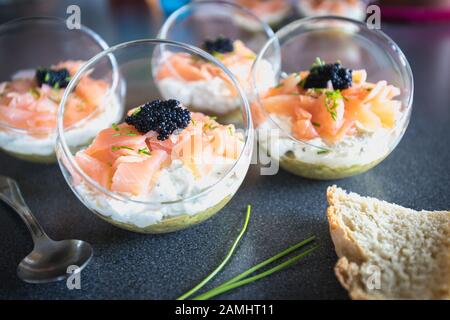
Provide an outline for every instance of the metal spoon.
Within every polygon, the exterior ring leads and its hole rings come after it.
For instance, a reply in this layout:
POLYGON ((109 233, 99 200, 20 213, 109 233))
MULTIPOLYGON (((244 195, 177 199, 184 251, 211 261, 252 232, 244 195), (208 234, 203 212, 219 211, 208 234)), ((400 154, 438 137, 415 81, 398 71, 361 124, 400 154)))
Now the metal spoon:
POLYGON ((34 244, 34 248, 32 252, 22 260, 17 269, 17 274, 19 278, 28 283, 43 283, 61 280, 69 275, 68 270, 68 266, 75 266, 79 267, 73 272, 80 272, 87 265, 91 258, 93 253, 93 249, 89 243, 79 240, 71 240, 55 241, 48 237, 26 204, 20 192, 19 186, 16 181, 8 177, 0 176, 0 198, 15 210, 26 224, 32 236, 34 244))

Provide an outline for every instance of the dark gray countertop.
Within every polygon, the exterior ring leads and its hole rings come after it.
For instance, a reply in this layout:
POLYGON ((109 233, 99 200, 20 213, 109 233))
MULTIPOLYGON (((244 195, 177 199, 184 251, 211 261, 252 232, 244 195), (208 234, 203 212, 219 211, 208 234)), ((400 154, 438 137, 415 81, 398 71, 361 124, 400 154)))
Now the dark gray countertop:
MULTIPOLYGON (((253 204, 253 213, 248 231, 229 264, 208 287, 221 282, 262 260, 310 235, 317 235, 321 248, 295 266, 220 297, 226 299, 343 299, 348 297, 335 278, 332 267, 337 260, 329 234, 325 213, 326 208, 325 191, 327 186, 333 183, 306 180, 281 171, 275 176, 260 176, 258 166, 252 166, 241 188, 229 204, 218 214, 206 222, 187 230, 165 235, 140 235, 118 229, 96 217, 78 201, 65 182, 57 165, 41 165, 26 163, 0 153, 0 174, 13 177, 19 181, 27 202, 50 236, 56 239, 71 238, 83 239, 91 243, 95 251, 93 260, 81 274, 81 290, 68 290, 64 282, 40 285, 24 284, 15 275, 17 263, 32 249, 32 242, 27 230, 16 214, 4 205, 0 205, 0 298, 7 299, 91 299, 114 298, 172 299, 191 288, 210 272, 224 257, 242 225, 247 204, 253 204)), ((334 182, 340 186, 364 195, 370 195, 416 209, 448 209, 450 205, 450 147, 450 24, 430 25, 401 25, 383 24, 382 28, 400 45, 411 63, 415 77, 416 91, 411 123, 402 141, 386 160, 368 173, 334 182)), ((155 36, 145 6, 126 6, 105 10, 106 18, 96 19, 96 14, 88 9, 94 1, 80 1, 84 23, 98 32, 111 44, 130 39, 155 36)), ((64 1, 45 1, 46 5, 33 9, 33 5, 1 8, 0 22, 24 15, 41 14, 65 16, 64 1)), ((95 1, 100 9, 103 1, 95 1)))

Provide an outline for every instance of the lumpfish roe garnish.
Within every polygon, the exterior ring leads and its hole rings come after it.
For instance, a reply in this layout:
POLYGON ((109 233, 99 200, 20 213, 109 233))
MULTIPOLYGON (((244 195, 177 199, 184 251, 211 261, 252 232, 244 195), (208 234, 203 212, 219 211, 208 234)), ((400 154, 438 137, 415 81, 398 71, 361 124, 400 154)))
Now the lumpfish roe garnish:
POLYGON ((215 53, 226 53, 233 52, 234 50, 234 46, 232 41, 228 38, 221 36, 220 36, 214 40, 209 39, 205 40, 203 44, 203 48, 208 52, 212 54, 215 53))
POLYGON ((182 107, 180 102, 178 100, 172 99, 161 101, 160 99, 148 102, 141 106, 130 116, 126 117, 125 122, 130 125, 134 126, 139 132, 144 134, 150 131, 155 131, 158 133, 157 140, 166 140, 175 130, 187 128, 191 120, 190 110, 182 107))
POLYGON ((71 77, 69 71, 65 68, 54 70, 46 68, 40 68, 36 70, 36 75, 35 75, 38 85, 42 87, 42 84, 46 84, 54 88, 63 88, 67 87, 67 86, 70 81, 71 77))
POLYGON ((340 63, 336 63, 332 64, 328 64, 313 66, 303 85, 304 89, 317 88, 328 88, 328 82, 331 81, 334 89, 346 89, 352 86, 352 70, 347 68, 342 68, 340 63))

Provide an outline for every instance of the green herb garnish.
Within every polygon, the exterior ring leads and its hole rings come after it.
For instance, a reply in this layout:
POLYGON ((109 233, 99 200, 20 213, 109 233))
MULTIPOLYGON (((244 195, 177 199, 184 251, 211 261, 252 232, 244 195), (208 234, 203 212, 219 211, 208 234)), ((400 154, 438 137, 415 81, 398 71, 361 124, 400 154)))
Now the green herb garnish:
POLYGON ((141 107, 140 107, 136 108, 136 109, 132 114, 132 116, 134 116, 138 115, 141 111, 141 107))
POLYGON ((50 74, 47 72, 45 75, 44 80, 45 82, 49 82, 50 78, 50 74))
POLYGON ((340 90, 338 88, 337 90, 327 91, 325 93, 326 98, 325 103, 325 105, 333 120, 336 121, 337 117, 337 113, 336 110, 338 106, 338 101, 343 98, 343 97, 340 90))
POLYGON ((230 126, 228 126, 228 131, 231 136, 233 136, 233 128, 230 126))
POLYGON ((251 205, 248 205, 245 219, 244 224, 238 236, 235 240, 224 260, 220 263, 218 267, 196 286, 184 294, 177 298, 177 300, 183 300, 187 298, 199 290, 219 272, 220 272, 229 260, 234 252, 238 244, 246 231, 249 222, 251 210, 251 205))
POLYGON ((141 148, 143 149, 139 149, 138 152, 140 154, 144 154, 149 156, 151 155, 150 151, 146 148, 141 148))
POLYGON ((137 134, 135 133, 130 133, 132 132, 125 134, 128 136, 137 136, 137 134))
POLYGON ((133 150, 134 150, 133 148, 126 146, 112 146, 112 151, 117 151, 122 149, 133 150))
POLYGON ((113 137, 120 136, 122 135, 120 133, 116 133, 112 135, 113 137))
POLYGON ((312 125, 316 127, 320 127, 320 123, 314 122, 312 122, 312 125))
POLYGON ((39 99, 40 98, 40 94, 39 90, 38 90, 35 88, 31 88, 27 91, 36 99, 39 99))
POLYGON ((317 152, 318 155, 323 154, 329 153, 329 151, 327 150, 321 150, 317 152))
POLYGON ((312 65, 311 68, 313 68, 323 66, 326 64, 325 61, 322 60, 318 57, 316 57, 315 61, 312 65))
POLYGON ((120 129, 116 123, 112 123, 112 128, 116 131, 120 131, 120 129))
POLYGON ((56 82, 53 86, 54 89, 59 89, 60 87, 60 86, 59 82, 56 82))

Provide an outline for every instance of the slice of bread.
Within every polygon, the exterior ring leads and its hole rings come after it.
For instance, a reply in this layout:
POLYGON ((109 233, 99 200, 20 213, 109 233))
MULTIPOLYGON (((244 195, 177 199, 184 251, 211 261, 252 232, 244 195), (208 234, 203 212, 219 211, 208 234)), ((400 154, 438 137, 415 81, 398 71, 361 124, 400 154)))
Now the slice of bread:
POLYGON ((363 197, 354 193, 348 193, 333 185, 327 189, 327 198, 329 205, 327 212, 331 236, 339 259, 335 267, 335 272, 339 282, 349 291, 351 299, 450 299, 450 211, 416 211, 370 197, 363 197))

